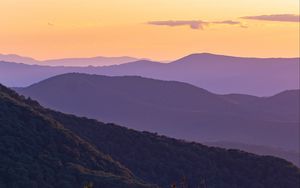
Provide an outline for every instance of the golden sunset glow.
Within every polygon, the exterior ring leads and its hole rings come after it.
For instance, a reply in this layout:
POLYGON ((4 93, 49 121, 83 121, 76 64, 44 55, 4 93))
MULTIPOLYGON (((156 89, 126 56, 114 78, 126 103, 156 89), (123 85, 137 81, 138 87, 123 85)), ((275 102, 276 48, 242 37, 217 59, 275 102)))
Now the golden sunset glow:
POLYGON ((162 60, 174 59, 194 52, 207 52, 230 55, 243 56, 272 57, 294 57, 299 56, 299 22, 286 22, 242 19, 241 17, 248 16, 291 14, 299 15, 299 0, 276 1, 272 0, 247 0, 243 1, 237 0, 229 0, 225 1, 215 0, 128 0, 117 1, 87 0, 1 0, 0 5, 0 42, 0 53, 14 53, 33 57, 39 59, 70 57, 85 57, 101 55, 106 56, 120 56, 124 55, 162 60), (229 20, 242 23, 241 25, 219 24, 211 24, 203 29, 192 29, 187 25, 176 26, 172 27, 164 25, 151 25, 146 23, 153 21, 167 21, 170 20, 201 20, 207 22, 219 22, 229 20))

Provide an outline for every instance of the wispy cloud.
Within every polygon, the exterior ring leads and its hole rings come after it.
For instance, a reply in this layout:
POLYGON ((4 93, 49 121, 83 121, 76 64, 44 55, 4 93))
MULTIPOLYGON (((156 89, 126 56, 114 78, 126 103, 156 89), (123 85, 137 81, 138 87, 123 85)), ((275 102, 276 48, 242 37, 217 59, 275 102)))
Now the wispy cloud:
POLYGON ((204 29, 205 26, 208 26, 208 23, 200 20, 183 20, 179 21, 170 20, 166 21, 151 21, 147 23, 151 25, 169 26, 173 27, 178 26, 183 26, 185 25, 190 26, 191 29, 204 29))
POLYGON ((238 21, 226 20, 224 21, 215 21, 210 23, 218 24, 222 24, 235 25, 239 25, 242 23, 238 21))
POLYGON ((300 22, 300 15, 290 14, 275 14, 273 15, 268 15, 252 16, 245 16, 240 18, 245 19, 249 19, 256 20, 269 21, 286 22, 300 22))
POLYGON ((229 20, 221 21, 213 21, 211 22, 199 20, 169 20, 165 21, 150 21, 146 23, 152 25, 164 26, 168 26, 172 27, 179 26, 188 26, 192 29, 200 29, 202 30, 212 24, 221 24, 234 25, 238 25, 242 27, 244 27, 241 22, 229 20))

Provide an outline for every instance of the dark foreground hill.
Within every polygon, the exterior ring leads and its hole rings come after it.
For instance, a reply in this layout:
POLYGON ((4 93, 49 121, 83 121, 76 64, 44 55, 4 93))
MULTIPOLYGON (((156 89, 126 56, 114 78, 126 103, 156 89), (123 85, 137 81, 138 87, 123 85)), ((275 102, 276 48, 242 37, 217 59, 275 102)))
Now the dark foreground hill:
POLYGON ((205 186, 209 188, 254 188, 278 188, 299 188, 300 170, 290 163, 282 159, 268 156, 260 156, 236 150, 227 150, 173 139, 146 132, 140 132, 110 124, 104 124, 97 121, 65 114, 42 108, 36 101, 26 100, 7 88, 0 86, 0 146, 1 151, 0 160, 0 187, 79 187, 84 181, 91 181, 95 183, 95 187, 147 187, 140 180, 163 187, 168 187, 173 183, 178 183, 184 176, 190 187, 205 186))
POLYGON ((113 77, 74 73, 70 73, 51 78, 22 89, 16 89, 19 93, 37 100, 44 106, 67 113, 93 118, 106 122, 113 122, 133 129, 153 132, 177 138, 200 142, 205 141, 218 141, 222 140, 234 142, 283 148, 289 150, 299 150, 299 90, 286 92, 270 97, 259 97, 244 95, 218 95, 188 84, 174 81, 164 81, 145 78, 135 76, 113 77))
POLYGON ((18 96, 13 92, 0 85, 0 182, 0 188, 50 188, 54 187, 75 188, 82 188, 85 183, 92 182, 98 187, 104 187, 108 188, 115 187, 148 187, 138 181, 129 170, 115 161, 109 156, 104 154, 90 144, 62 126, 60 123, 49 116, 40 112, 42 109, 36 102, 25 100, 18 96))

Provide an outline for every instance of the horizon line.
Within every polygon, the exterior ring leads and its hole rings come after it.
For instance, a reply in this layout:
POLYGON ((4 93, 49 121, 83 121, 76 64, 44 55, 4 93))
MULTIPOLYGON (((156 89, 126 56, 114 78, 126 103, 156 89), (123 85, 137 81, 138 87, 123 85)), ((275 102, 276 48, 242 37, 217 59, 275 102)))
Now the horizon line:
POLYGON ((242 56, 230 54, 226 54, 209 52, 193 52, 186 55, 183 55, 174 59, 162 60, 155 60, 155 58, 143 57, 134 56, 126 55, 118 55, 114 56, 108 55, 98 55, 70 57, 57 57, 42 59, 36 58, 31 56, 16 54, 18 53, 0 53, 0 55, 5 56, 16 56, 20 58, 27 58, 33 60, 33 61, 42 62, 54 60, 74 59, 81 59, 98 58, 96 57, 105 58, 130 58, 137 59, 137 61, 144 60, 152 61, 157 62, 164 63, 168 63, 193 55, 201 55, 205 54, 209 55, 222 56, 232 57, 243 58, 249 58, 268 59, 293 59, 300 58, 300 53, 299 56, 250 56, 252 55, 242 56))

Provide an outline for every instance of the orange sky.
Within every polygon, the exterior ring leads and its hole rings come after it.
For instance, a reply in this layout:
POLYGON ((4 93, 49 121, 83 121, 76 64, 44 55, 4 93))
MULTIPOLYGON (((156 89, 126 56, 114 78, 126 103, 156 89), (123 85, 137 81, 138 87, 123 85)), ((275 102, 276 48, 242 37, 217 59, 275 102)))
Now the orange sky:
POLYGON ((56 0, 0 0, 0 53, 6 54, 11 53, 42 59, 70 57, 111 56, 120 56, 124 55, 149 58, 157 60, 165 60, 174 59, 194 52, 207 52, 230 55, 243 56, 272 57, 292 57, 299 56, 299 22, 277 22, 241 19, 242 16, 252 16, 278 14, 299 14, 299 0, 242 0, 134 0, 56 0), (202 29, 191 29, 188 25, 172 27, 145 24, 150 21, 166 21, 170 20, 202 20, 208 22, 213 22, 229 20, 240 22, 248 28, 243 28, 239 25, 217 24, 212 24, 202 29))

